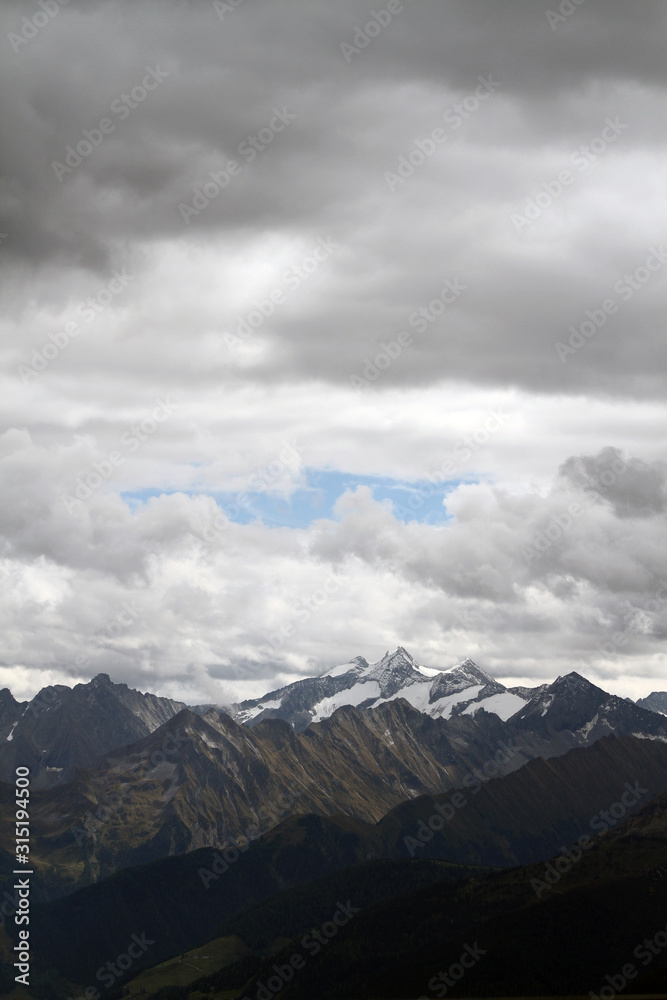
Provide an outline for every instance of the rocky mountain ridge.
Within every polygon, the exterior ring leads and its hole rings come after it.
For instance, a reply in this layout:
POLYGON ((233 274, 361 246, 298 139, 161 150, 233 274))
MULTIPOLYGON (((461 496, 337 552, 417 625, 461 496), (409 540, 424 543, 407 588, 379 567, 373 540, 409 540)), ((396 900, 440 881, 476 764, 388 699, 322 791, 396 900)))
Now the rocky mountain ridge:
POLYGON ((64 685, 50 685, 43 688, 28 702, 17 702, 7 688, 0 691, 0 781, 12 781, 16 765, 30 767, 31 785, 36 789, 64 783, 72 779, 76 767, 91 767, 101 754, 120 746, 131 744, 153 732, 185 708, 184 704, 149 693, 144 694, 123 684, 113 683, 107 674, 99 674, 89 682, 78 684, 71 688, 64 685))
MULTIPOLYGON (((146 737, 103 754, 91 768, 77 770, 74 779, 45 792, 34 792, 31 822, 34 862, 49 893, 69 891, 76 885, 106 877, 118 869, 205 847, 224 847, 240 836, 261 835, 295 813, 340 814, 368 823, 377 823, 389 810, 424 795, 445 793, 484 767, 492 776, 508 774, 537 756, 547 760, 596 743, 602 736, 628 737, 667 744, 667 718, 609 694, 574 673, 558 679, 506 721, 482 705, 475 711, 434 717, 417 709, 401 696, 368 708, 346 705, 300 731, 280 718, 264 718, 252 727, 240 724, 225 712, 211 708, 203 717, 186 708, 146 737)), ((454 681, 465 694, 469 689, 465 677, 445 673, 434 680, 454 681)), ((1 826, 3 844, 10 842, 12 831, 6 823, 1 826)))
POLYGON ((646 697, 638 700, 636 704, 641 707, 667 716, 667 692, 662 692, 653 692, 646 697))
MULTIPOLYGON (((584 745, 610 732, 662 739, 666 734, 661 693, 654 693, 640 705, 608 694, 574 672, 548 686, 506 688, 470 659, 445 669, 422 666, 401 646, 370 665, 361 655, 316 677, 299 680, 258 698, 227 707, 195 706, 187 710, 209 720, 223 715, 250 730, 267 721, 283 721, 298 733, 333 716, 340 708, 354 707, 362 711, 405 700, 417 711, 433 719, 449 721, 459 718, 496 719, 522 731, 522 744, 530 755, 552 756, 573 746, 584 745)), ((188 707, 182 703, 113 683, 105 673, 84 684, 46 686, 29 702, 17 702, 7 688, 0 691, 0 781, 10 781, 17 763, 31 768, 33 789, 53 787, 73 780, 77 768, 96 768, 104 754, 144 739, 188 707)))
MULTIPOLYGON (((116 955, 123 948, 129 913, 157 944, 151 964, 209 940, 225 921, 227 934, 236 932, 233 916, 262 903, 276 893, 377 858, 404 859, 407 865, 441 857, 465 866, 461 877, 470 875, 469 865, 496 866, 509 870, 519 863, 542 862, 585 834, 595 846, 591 857, 611 839, 628 833, 634 842, 642 836, 649 847, 658 838, 665 838, 664 807, 652 808, 650 800, 667 787, 667 745, 646 741, 609 737, 586 749, 578 749, 550 762, 534 760, 507 776, 482 782, 476 792, 470 783, 460 786, 467 803, 455 809, 450 822, 438 822, 454 795, 423 796, 392 810, 375 825, 340 815, 325 817, 309 814, 294 815, 245 848, 216 852, 206 849, 126 871, 66 898, 35 909, 35 930, 42 947, 40 960, 49 966, 56 958, 76 981, 89 982, 100 950, 116 955), (105 913, 104 941, 101 947, 96 919, 98 913, 105 913), (178 918, 174 919, 173 899, 179 900, 178 918), (601 819, 606 813, 612 829, 601 819), (623 801, 622 811, 613 807, 623 801)), ((295 914, 283 908, 278 917, 278 928, 295 914)), ((530 884, 524 875, 523 892, 536 901, 530 884)), ((532 874, 544 876, 543 865, 532 874)), ((489 902, 498 903, 491 890, 489 902)))
POLYGON ((268 693, 260 698, 248 700, 232 706, 229 710, 236 720, 252 726, 266 718, 283 718, 299 730, 330 715, 338 708, 346 704, 368 709, 397 698, 404 698, 416 708, 433 717, 448 718, 462 713, 473 714, 482 707, 506 720, 528 700, 510 691, 469 659, 446 669, 421 666, 408 651, 400 646, 392 652, 387 651, 379 661, 370 664, 361 656, 347 663, 339 665, 315 678, 307 678, 268 693))

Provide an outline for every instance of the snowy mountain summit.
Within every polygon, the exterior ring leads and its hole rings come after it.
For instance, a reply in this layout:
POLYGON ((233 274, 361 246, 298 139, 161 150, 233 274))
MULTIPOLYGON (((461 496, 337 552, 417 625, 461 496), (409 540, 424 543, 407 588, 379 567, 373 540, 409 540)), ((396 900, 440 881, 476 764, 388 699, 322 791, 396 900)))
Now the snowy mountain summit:
POLYGON ((400 646, 392 652, 387 651, 379 661, 370 664, 360 656, 317 677, 298 681, 258 699, 246 701, 236 706, 233 713, 236 720, 253 726, 264 718, 280 718, 290 722, 298 731, 327 717, 345 704, 367 709, 401 697, 415 708, 434 717, 448 718, 460 714, 474 714, 481 709, 494 713, 505 721, 526 705, 526 700, 504 687, 468 658, 446 669, 420 665, 408 651, 400 646))

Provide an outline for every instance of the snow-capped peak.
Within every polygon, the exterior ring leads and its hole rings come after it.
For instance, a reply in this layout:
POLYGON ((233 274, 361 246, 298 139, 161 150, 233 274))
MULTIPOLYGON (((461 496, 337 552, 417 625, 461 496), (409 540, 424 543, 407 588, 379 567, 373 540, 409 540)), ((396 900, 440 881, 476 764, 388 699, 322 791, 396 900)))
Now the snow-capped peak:
POLYGON ((449 668, 428 667, 420 664, 404 647, 398 646, 395 650, 386 652, 379 660, 370 664, 360 655, 321 674, 316 678, 304 679, 254 701, 239 706, 236 715, 237 721, 255 724, 266 716, 287 718, 301 727, 325 719, 342 706, 351 705, 364 709, 376 707, 383 703, 401 698, 406 700, 415 708, 434 717, 448 718, 453 714, 474 714, 482 708, 506 719, 524 707, 526 699, 508 691, 468 657, 449 668))
POLYGON ((442 672, 442 676, 441 685, 447 685, 453 682, 460 684, 466 681, 473 683, 479 683, 493 685, 500 687, 491 675, 478 666, 471 658, 467 657, 465 659, 442 672))
POLYGON ((446 672, 457 670, 461 668, 471 668, 479 669, 472 659, 466 656, 463 660, 456 664, 451 667, 447 668, 446 672))
POLYGON ((366 682, 376 681, 379 686, 381 695, 386 698, 394 695, 396 691, 408 685, 423 681, 423 674, 419 671, 417 661, 403 647, 399 646, 392 652, 387 651, 379 661, 371 664, 359 674, 359 680, 366 682))
POLYGON ((407 650, 403 646, 399 646, 392 652, 387 651, 378 663, 371 665, 374 667, 398 667, 407 665, 415 669, 419 668, 417 662, 407 650))
POLYGON ((336 677, 351 673, 355 673, 357 676, 363 673, 369 666, 365 658, 357 655, 354 659, 347 663, 339 665, 329 670, 326 670, 319 676, 324 677, 336 677))

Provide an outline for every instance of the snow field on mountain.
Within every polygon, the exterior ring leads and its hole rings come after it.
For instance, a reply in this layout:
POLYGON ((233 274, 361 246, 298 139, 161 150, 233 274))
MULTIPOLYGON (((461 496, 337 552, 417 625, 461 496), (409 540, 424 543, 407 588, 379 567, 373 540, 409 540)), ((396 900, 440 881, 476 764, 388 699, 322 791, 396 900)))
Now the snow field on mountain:
POLYGON ((523 698, 510 692, 503 692, 491 696, 479 702, 475 702, 464 709, 462 714, 467 715, 473 715, 482 708, 488 712, 492 712, 499 716, 505 722, 510 718, 527 703, 523 698))

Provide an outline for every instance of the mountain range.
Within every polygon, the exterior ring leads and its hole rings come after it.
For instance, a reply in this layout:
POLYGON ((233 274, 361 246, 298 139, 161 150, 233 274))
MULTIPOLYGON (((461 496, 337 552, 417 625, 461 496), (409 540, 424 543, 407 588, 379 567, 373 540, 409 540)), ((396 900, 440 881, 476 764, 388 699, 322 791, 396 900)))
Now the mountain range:
MULTIPOLYGON (((284 991, 281 1000, 318 995, 386 997, 423 994, 442 937, 459 947, 473 933, 513 949, 506 925, 508 913, 530 938, 536 895, 527 889, 548 858, 585 838, 591 843, 570 890, 594 912, 608 905, 612 882, 627 905, 633 931, 640 926, 638 893, 624 878, 667 866, 667 832, 657 803, 667 791, 667 716, 660 691, 638 704, 608 693, 574 672, 534 688, 503 686, 470 659, 443 670, 421 665, 401 646, 371 665, 362 657, 239 704, 193 706, 132 690, 102 674, 85 684, 46 687, 30 702, 17 702, 8 690, 0 692, 0 986, 11 980, 6 963, 12 947, 13 877, 13 770, 18 763, 31 768, 30 823, 36 986, 16 1000, 63 1000, 88 987, 102 956, 122 953, 129 931, 147 934, 154 943, 131 973, 158 990, 154 1000, 185 1000, 189 991, 175 989, 172 979, 193 985, 192 1000, 210 992, 230 1000, 253 988, 291 936, 325 923, 346 898, 363 913, 327 952, 325 985, 306 974, 284 991), (207 966, 178 961, 178 955, 212 940, 207 966), (392 926, 396 913, 410 914, 414 926, 392 926)), ((567 933, 549 924, 549 912, 570 912, 551 892, 536 916, 541 935, 523 979, 501 962, 504 995, 521 995, 522 982, 536 989, 567 933)), ((585 962, 575 959, 572 978, 554 976, 563 987, 582 989, 585 962)), ((481 966, 464 989, 492 989, 481 966)), ((129 973, 104 998, 118 998, 129 973)), ((595 946, 605 955, 606 938, 595 946)))
MULTIPOLYGON (((354 906, 365 907, 423 886, 471 879, 476 882, 489 871, 540 863, 586 835, 594 855, 613 833, 667 788, 667 745, 660 742, 610 736, 587 749, 577 749, 550 761, 534 760, 505 777, 462 784, 458 793, 466 799, 439 823, 432 820, 447 815, 457 792, 420 797, 391 810, 375 825, 342 816, 320 817, 311 813, 291 816, 240 851, 201 849, 124 871, 63 898, 34 908, 33 932, 41 944, 41 967, 57 966, 68 979, 81 984, 92 982, 99 954, 120 954, 130 927, 141 928, 154 944, 145 964, 153 965, 221 934, 237 934, 251 949, 271 952, 279 940, 326 919, 337 895, 354 899, 354 906), (102 926, 96 915, 105 914, 102 926)), ((667 838, 646 822, 630 827, 629 837, 659 835, 659 860, 667 862, 667 838)), ((635 868, 649 867, 653 858, 651 851, 645 856, 639 850, 631 861, 635 868)), ((534 898, 529 879, 521 881, 520 899, 534 898)), ((544 864, 532 874, 543 876, 544 864)))
MULTIPOLYGON (((531 758, 518 747, 503 751, 512 732, 497 716, 433 719, 399 699, 365 711, 348 705, 298 734, 282 719, 266 719, 252 729, 213 709, 203 717, 185 709, 141 741, 105 753, 93 768, 77 769, 73 781, 33 793, 31 817, 32 861, 45 894, 58 894, 79 884, 102 879, 119 869, 208 846, 224 846, 239 837, 263 833, 294 812, 313 812, 323 816, 341 813, 374 824, 393 806, 420 795, 455 787, 471 770, 492 762, 496 774, 507 773, 531 758)), ((9 810, 3 812, 0 843, 6 844, 13 834, 9 810)), ((10 802, 12 789, 4 785, 0 792, 10 802)))
POLYGON ((393 653, 387 652, 378 662, 370 664, 360 655, 349 663, 343 664, 318 677, 295 682, 257 699, 245 701, 231 707, 232 716, 245 724, 254 725, 266 718, 281 718, 291 723, 297 731, 331 715, 339 706, 352 705, 361 708, 371 708, 402 697, 415 708, 433 717, 449 718, 453 715, 472 714, 482 708, 506 720, 529 700, 512 692, 495 680, 468 658, 456 665, 443 670, 421 665, 400 645, 393 653))
MULTIPOLYGON (((606 694, 573 672, 566 684, 580 683, 581 689, 569 699, 578 702, 586 690, 585 710, 569 734, 555 721, 555 711, 569 712, 568 703, 562 703, 564 691, 546 683, 535 688, 503 686, 469 658, 447 669, 422 666, 401 646, 370 665, 361 655, 316 677, 301 679, 258 698, 224 706, 204 705, 193 706, 113 683, 107 674, 99 674, 86 684, 45 686, 30 702, 17 702, 7 688, 0 691, 0 781, 11 781, 17 763, 30 767, 32 788, 47 788, 68 783, 75 775, 75 768, 94 768, 105 753, 144 739, 185 709, 202 717, 226 715, 251 729, 270 719, 282 719, 298 732, 329 717, 340 707, 353 706, 363 710, 401 699, 425 715, 446 720, 486 712, 506 722, 544 712, 545 724, 538 728, 546 738, 535 752, 555 753, 613 731, 621 735, 634 729, 646 736, 661 736, 663 729, 647 722, 647 716, 634 714, 629 701, 606 694), (547 708, 553 698, 557 702, 554 709, 547 708)), ((667 693, 656 692, 637 703, 639 708, 655 714, 667 714, 667 693)))
MULTIPOLYGON (((36 890, 45 898, 53 898, 127 868, 205 847, 223 847, 250 834, 262 835, 292 814, 343 815, 367 823, 377 823, 391 809, 420 796, 442 793, 456 787, 477 769, 487 768, 486 778, 508 774, 534 758, 550 759, 577 747, 587 747, 609 734, 667 743, 667 717, 608 694, 574 672, 539 690, 529 702, 509 692, 521 707, 505 721, 497 712, 509 695, 470 660, 427 678, 401 648, 369 669, 358 661, 351 670, 338 668, 330 676, 297 682, 243 723, 243 707, 234 719, 229 711, 203 707, 203 716, 168 700, 133 692, 104 678, 58 693, 58 701, 36 717, 32 702, 14 727, 5 764, 17 759, 12 744, 31 740, 34 760, 40 741, 48 744, 45 756, 38 777, 53 774, 45 768, 59 766, 57 785, 32 788, 31 833, 36 890), (155 727, 148 735, 102 752, 90 763, 96 737, 105 745, 113 741, 111 721, 117 716, 127 728, 129 714, 140 731, 155 727), (335 695, 342 702, 346 694, 376 685, 386 693, 366 708, 366 697, 356 705, 323 703, 321 683, 348 684, 335 695), (321 719, 297 730, 293 717, 297 694, 321 719), (403 692, 427 707, 432 713, 413 706, 403 692)), ((10 842, 12 830, 8 812, 0 824, 0 845, 10 842)), ((0 785, 0 801, 11 801, 11 788, 0 785)))
POLYGON ((667 715, 667 692, 653 692, 645 698, 637 700, 637 705, 652 711, 667 715))
POLYGON ((100 674, 88 683, 73 686, 57 685, 44 687, 30 702, 17 702, 7 688, 0 691, 0 781, 12 781, 16 765, 30 767, 32 788, 46 787, 70 781, 76 767, 90 767, 105 752, 119 746, 133 743, 157 729, 187 706, 169 699, 136 691, 123 684, 112 683, 107 674, 100 674))

